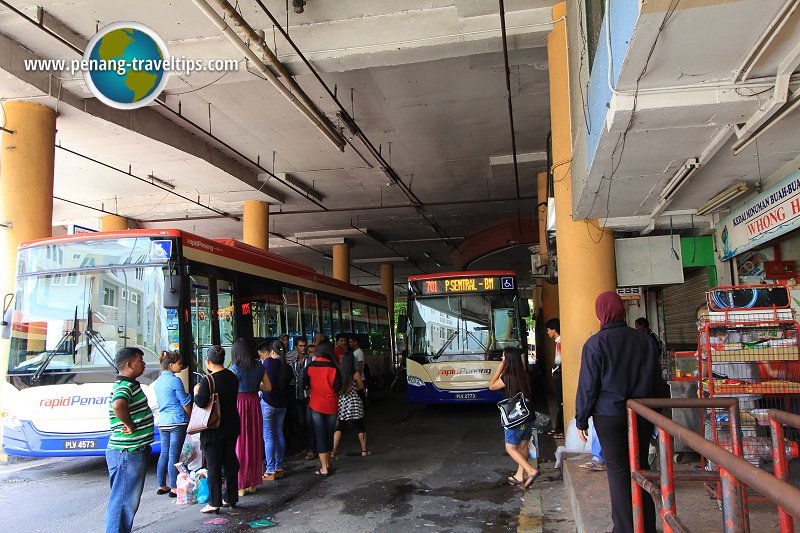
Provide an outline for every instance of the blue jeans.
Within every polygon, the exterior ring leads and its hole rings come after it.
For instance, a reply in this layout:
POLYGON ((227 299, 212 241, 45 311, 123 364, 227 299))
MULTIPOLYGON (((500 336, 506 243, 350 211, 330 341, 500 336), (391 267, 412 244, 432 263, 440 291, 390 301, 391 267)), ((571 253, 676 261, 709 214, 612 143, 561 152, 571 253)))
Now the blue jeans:
POLYGON ((176 427, 168 429, 159 428, 161 439, 161 448, 157 466, 157 478, 159 487, 168 486, 172 489, 176 489, 176 482, 178 471, 174 465, 177 463, 183 447, 188 425, 181 425, 176 427), (166 483, 167 473, 169 476, 169 484, 166 483))
POLYGON ((110 490, 105 519, 105 533, 131 533, 135 514, 139 506, 140 500, 144 485, 148 458, 151 449, 147 445, 144 449, 133 452, 110 449, 106 450, 106 459, 109 472, 110 490))
POLYGON ((603 466, 605 463, 603 456, 602 449, 597 435, 597 431, 595 430, 592 435, 591 448, 594 460, 603 466))
POLYGON ((275 408, 263 401, 261 403, 263 422, 263 434, 265 447, 266 465, 265 472, 269 473, 273 473, 278 469, 283 468, 283 464, 285 449, 285 439, 283 429, 283 425, 287 408, 275 408))
POLYGON ((311 409, 311 421, 316 440, 317 453, 327 453, 333 450, 333 439, 334 429, 337 419, 337 414, 323 414, 311 409))

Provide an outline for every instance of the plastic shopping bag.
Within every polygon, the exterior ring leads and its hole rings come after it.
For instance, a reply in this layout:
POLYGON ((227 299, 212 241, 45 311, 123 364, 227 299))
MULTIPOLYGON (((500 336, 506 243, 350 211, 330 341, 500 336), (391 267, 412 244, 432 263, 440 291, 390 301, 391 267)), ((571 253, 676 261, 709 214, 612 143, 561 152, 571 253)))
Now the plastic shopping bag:
POLYGON ((210 496, 210 492, 208 484, 208 481, 206 477, 201 477, 198 482, 197 493, 197 503, 204 504, 208 502, 210 496))
POLYGON ((200 445, 200 438, 199 434, 194 434, 192 435, 187 435, 186 442, 191 444, 192 448, 192 454, 187 463, 188 468, 192 471, 196 471, 202 468, 203 456, 200 445))
POLYGON ((180 473, 177 478, 176 486, 177 484, 176 493, 177 493, 176 504, 187 505, 196 503, 197 499, 197 490, 196 492, 197 485, 187 473, 180 473))

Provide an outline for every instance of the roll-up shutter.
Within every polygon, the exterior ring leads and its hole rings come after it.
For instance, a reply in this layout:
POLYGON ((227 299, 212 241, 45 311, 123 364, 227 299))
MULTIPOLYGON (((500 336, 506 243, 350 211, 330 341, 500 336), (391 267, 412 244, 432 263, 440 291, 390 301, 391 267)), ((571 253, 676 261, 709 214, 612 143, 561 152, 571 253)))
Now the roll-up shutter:
POLYGON ((667 345, 669 350, 694 349, 697 344, 697 309, 706 303, 707 279, 707 271, 704 267, 694 270, 685 272, 685 280, 683 284, 666 287, 663 291, 663 299, 664 319, 667 345))

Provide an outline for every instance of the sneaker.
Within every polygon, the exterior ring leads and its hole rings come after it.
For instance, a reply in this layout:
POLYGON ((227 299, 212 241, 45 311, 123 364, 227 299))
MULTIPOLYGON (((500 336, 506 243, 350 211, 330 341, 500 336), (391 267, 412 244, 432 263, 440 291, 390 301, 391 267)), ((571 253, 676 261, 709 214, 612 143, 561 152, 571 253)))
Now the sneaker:
POLYGON ((598 462, 592 460, 578 466, 591 471, 605 471, 605 465, 598 462))

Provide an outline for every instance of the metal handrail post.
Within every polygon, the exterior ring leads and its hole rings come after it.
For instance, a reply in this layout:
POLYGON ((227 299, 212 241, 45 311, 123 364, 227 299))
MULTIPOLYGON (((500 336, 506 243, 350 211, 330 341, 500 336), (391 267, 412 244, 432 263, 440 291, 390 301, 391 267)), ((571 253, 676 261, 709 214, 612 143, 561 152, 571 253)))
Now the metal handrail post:
POLYGON ((720 474, 722 489, 722 496, 723 528, 724 533, 745 533, 744 522, 743 509, 741 505, 741 496, 742 484, 738 483, 735 477, 723 467, 720 467, 720 474))
MULTIPOLYGON (((738 399, 728 407, 732 450, 736 456, 743 458, 744 454, 743 445, 743 436, 741 427, 739 403, 738 399)), ((750 533, 749 514, 749 508, 747 498, 747 488, 737 479, 733 477, 735 491, 740 495, 739 502, 743 519, 743 529, 744 533, 750 533)))
MULTIPOLYGON (((685 427, 654 411, 653 408, 674 407, 725 407, 724 401, 737 401, 736 398, 714 398, 710 399, 649 399, 627 400, 628 411, 633 411, 659 427, 665 429, 672 437, 677 438, 694 450, 723 468, 742 483, 756 490, 779 506, 783 506, 793 517, 800 518, 800 489, 760 469, 685 427)), ((800 426, 800 416, 777 411, 775 419, 793 424, 796 420, 800 426)), ((635 420, 634 416, 629 413, 628 421, 635 420)), ((739 512, 735 509, 730 511, 735 514, 739 512)))
POLYGON ((662 508, 661 514, 664 525, 664 533, 674 533, 672 528, 667 520, 667 515, 674 515, 677 511, 676 506, 674 473, 673 469, 672 454, 673 449, 671 437, 666 430, 659 428, 659 456, 662 508))
MULTIPOLYGON (((627 408, 628 422, 629 465, 631 473, 638 472, 640 468, 639 459, 639 453, 637 415, 632 409, 627 408)), ((643 501, 643 494, 642 487, 636 482, 632 475, 631 480, 633 523, 635 533, 645 533, 643 501)))
MULTIPOLYGON (((775 477, 784 481, 789 481, 789 467, 786 453, 785 436, 783 427, 783 423, 792 422, 791 417, 793 416, 799 418, 795 422, 800 422, 800 418, 795 415, 790 415, 790 420, 779 420, 775 418, 783 419, 788 418, 779 415, 789 415, 789 413, 772 409, 768 411, 772 443, 772 452, 774 472, 775 477)), ((794 533, 793 517, 785 511, 782 507, 778 506, 780 533, 794 533)), ((800 423, 798 423, 796 427, 800 426, 800 423)))

